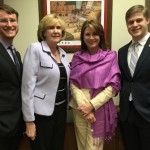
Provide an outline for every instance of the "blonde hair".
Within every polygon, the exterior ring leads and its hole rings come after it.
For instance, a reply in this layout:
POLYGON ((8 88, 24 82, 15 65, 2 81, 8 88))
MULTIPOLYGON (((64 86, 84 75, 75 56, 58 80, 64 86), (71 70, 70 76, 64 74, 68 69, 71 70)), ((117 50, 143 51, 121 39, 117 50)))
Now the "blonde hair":
POLYGON ((38 37, 38 41, 40 42, 44 40, 45 40, 44 34, 46 30, 50 29, 48 28, 54 25, 59 22, 61 26, 62 32, 62 36, 61 40, 64 39, 64 38, 66 34, 66 29, 65 22, 59 17, 55 14, 50 14, 46 15, 45 17, 43 17, 38 26, 37 37, 38 37))

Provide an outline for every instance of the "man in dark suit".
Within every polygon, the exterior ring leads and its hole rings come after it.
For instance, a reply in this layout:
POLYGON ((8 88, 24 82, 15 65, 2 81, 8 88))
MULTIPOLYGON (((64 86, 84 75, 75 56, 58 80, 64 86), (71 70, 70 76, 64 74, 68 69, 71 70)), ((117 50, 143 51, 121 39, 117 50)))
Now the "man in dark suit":
POLYGON ((23 132, 22 133, 23 125, 22 127, 21 98, 21 79, 22 65, 20 56, 19 52, 15 52, 15 54, 18 57, 14 58, 10 48, 8 47, 13 44, 13 40, 16 35, 18 31, 18 12, 11 7, 7 5, 2 5, 4 6, 0 6, 0 150, 17 150, 19 145, 20 140, 23 132), (16 65, 16 59, 19 63, 19 70, 17 70, 16 65))
POLYGON ((119 117, 121 129, 123 136, 125 142, 126 150, 150 150, 150 145, 149 147, 150 141, 150 33, 148 32, 148 28, 149 20, 150 16, 148 10, 141 5, 135 5, 129 9, 126 13, 126 23, 129 34, 132 36, 132 41, 127 44, 121 48, 120 48, 118 52, 119 64, 122 75, 122 88, 120 94, 120 108, 119 117), (136 42, 137 44, 136 49, 134 46, 136 42))

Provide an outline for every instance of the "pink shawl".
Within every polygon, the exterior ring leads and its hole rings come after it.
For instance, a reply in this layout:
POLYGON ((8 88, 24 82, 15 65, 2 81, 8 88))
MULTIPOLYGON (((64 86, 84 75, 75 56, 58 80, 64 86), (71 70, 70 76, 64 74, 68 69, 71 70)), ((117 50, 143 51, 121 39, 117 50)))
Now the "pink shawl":
MULTIPOLYGON (((112 86, 113 90, 116 94, 119 92, 120 88, 120 71, 118 65, 117 56, 116 52, 112 51, 105 50, 99 49, 97 53, 93 55, 90 55, 88 51, 79 51, 74 54, 71 65, 71 70, 70 81, 78 87, 81 88, 86 88, 90 89, 91 95, 91 99, 93 98, 106 87, 110 85, 112 86)), ((92 133, 93 137, 105 137, 105 140, 109 140, 111 139, 114 132, 117 124, 116 123, 117 113, 112 99, 111 99, 101 107, 94 112, 94 114, 96 118, 96 122, 91 124, 91 128, 94 129, 92 133)))

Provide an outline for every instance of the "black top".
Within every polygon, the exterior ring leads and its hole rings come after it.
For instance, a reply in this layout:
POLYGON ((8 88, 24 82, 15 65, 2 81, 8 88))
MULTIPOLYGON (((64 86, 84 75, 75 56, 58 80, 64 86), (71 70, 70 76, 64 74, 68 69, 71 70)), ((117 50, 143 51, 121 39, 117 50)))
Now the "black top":
POLYGON ((66 95, 67 81, 67 76, 65 68, 63 64, 62 63, 58 63, 58 65, 60 72, 60 78, 57 92, 56 97, 56 101, 54 102, 58 103, 63 101, 66 100, 66 95))

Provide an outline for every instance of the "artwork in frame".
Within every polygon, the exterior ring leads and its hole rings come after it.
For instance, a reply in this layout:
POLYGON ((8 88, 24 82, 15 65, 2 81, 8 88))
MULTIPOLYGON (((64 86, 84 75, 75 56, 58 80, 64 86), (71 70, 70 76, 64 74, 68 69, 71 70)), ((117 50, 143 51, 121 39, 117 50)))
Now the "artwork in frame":
MULTIPOLYGON (((145 5, 148 9, 150 12, 150 0, 145 0, 145 5)), ((149 22, 148 29, 150 33, 150 24, 149 22)))
POLYGON ((105 34, 106 39, 108 47, 111 48, 111 27, 112 11, 112 0, 109 1, 111 1, 111 3, 108 2, 109 0, 94 0, 96 1, 90 0, 85 0, 81 1, 77 0, 65 0, 67 1, 61 0, 39 0, 39 19, 41 20, 43 16, 47 14, 54 13, 58 15, 59 17, 63 18, 66 23, 66 29, 67 33, 65 39, 59 43, 59 46, 63 48, 67 53, 72 53, 80 49, 80 35, 81 27, 84 21, 90 19, 96 19, 100 21, 104 28, 105 34))

